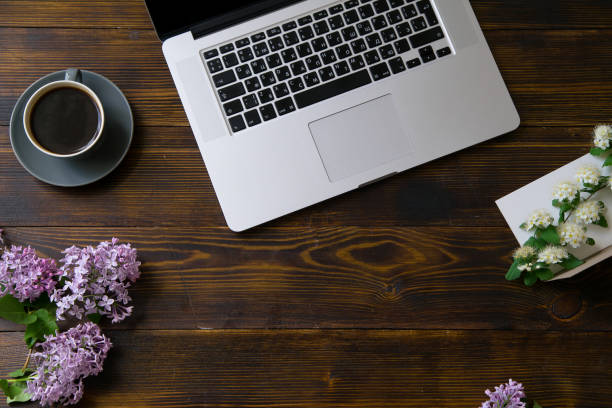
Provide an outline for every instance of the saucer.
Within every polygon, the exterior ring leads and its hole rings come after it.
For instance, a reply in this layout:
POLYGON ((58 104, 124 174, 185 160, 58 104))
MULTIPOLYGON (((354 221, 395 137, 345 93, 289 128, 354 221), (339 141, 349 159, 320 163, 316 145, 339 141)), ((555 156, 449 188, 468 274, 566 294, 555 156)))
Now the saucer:
POLYGON ((99 180, 113 171, 121 162, 129 149, 133 135, 133 116, 127 99, 115 84, 103 76, 90 71, 81 70, 83 82, 97 94, 104 108, 106 119, 105 127, 100 139, 92 149, 80 156, 69 158, 58 158, 46 155, 37 149, 28 138, 23 127, 23 113, 25 104, 33 93, 45 84, 65 78, 65 70, 46 75, 35 82, 20 96, 12 112, 10 123, 10 138, 13 150, 18 160, 27 171, 35 177, 48 184, 65 187, 73 187, 86 185, 99 180))

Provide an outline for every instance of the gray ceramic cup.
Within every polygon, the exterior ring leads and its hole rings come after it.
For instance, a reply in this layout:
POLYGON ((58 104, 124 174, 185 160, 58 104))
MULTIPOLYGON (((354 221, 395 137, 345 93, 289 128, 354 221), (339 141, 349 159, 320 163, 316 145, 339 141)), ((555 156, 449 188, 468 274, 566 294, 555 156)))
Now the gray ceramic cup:
POLYGON ((23 124, 27 137, 34 146, 43 153, 50 156, 62 158, 66 158, 80 156, 93 148, 99 140, 104 129, 105 119, 104 109, 100 100, 96 94, 87 86, 82 83, 82 78, 81 71, 77 69, 67 69, 64 80, 55 81, 47 84, 37 90, 29 99, 26 103, 23 116, 23 124), (42 146, 37 140, 31 128, 31 116, 34 108, 39 100, 50 91, 60 88, 65 88, 70 87, 80 90, 88 95, 97 108, 99 113, 97 129, 90 142, 82 149, 70 154, 59 154, 51 151, 42 146))

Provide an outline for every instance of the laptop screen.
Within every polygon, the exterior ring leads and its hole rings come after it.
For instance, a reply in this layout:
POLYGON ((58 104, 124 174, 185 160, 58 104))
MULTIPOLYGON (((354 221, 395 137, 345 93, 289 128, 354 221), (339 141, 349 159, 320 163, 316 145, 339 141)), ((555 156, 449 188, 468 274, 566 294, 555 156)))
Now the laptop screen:
POLYGON ((239 22, 262 13, 271 11, 277 8, 296 2, 296 0, 223 0, 210 1, 184 0, 145 0, 151 19, 159 36, 162 41, 172 36, 180 34, 198 26, 198 33, 203 34, 217 30, 239 22))

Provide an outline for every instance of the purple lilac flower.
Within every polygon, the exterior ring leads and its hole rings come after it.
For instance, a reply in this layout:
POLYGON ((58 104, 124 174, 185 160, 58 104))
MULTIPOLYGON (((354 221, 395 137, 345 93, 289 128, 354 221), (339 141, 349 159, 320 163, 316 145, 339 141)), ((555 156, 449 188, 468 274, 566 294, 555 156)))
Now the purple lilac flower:
POLYGON ((140 275, 139 267, 141 263, 137 261, 137 251, 128 244, 117 245, 118 240, 114 237, 111 242, 102 242, 95 248, 89 246, 85 248, 80 248, 73 246, 65 250, 61 268, 63 287, 55 289, 50 298, 57 304, 57 318, 61 320, 68 316, 75 317, 80 320, 85 316, 96 313, 111 318, 113 323, 121 321, 132 313, 132 306, 126 306, 131 300, 128 294, 128 288, 140 275))
POLYGON ((66 405, 76 404, 83 397, 83 379, 91 375, 96 375, 102 371, 103 363, 112 344, 108 338, 101 333, 99 326, 90 322, 79 325, 55 336, 45 336, 45 341, 40 344, 41 351, 33 354, 32 358, 37 367, 31 378, 27 383, 27 391, 35 401, 39 401, 42 406, 55 404, 66 405))
POLYGON ((522 384, 509 379, 508 383, 495 387, 495 391, 486 390, 485 394, 489 397, 489 401, 484 402, 480 408, 525 408, 525 403, 521 402, 521 398, 524 398, 525 396, 522 384))
POLYGON ((0 296, 10 294, 22 302, 27 300, 31 302, 37 299, 42 293, 46 292, 50 295, 53 291, 57 283, 55 279, 58 273, 55 261, 51 259, 41 258, 37 256, 35 250, 30 247, 12 246, 10 249, 6 249, 0 259, 0 296))

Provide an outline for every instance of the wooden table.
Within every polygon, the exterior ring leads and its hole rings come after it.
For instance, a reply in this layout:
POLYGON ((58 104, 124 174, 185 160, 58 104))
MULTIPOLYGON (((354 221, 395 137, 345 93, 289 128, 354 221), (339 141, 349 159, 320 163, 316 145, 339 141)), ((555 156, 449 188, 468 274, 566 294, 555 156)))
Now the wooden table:
MULTIPOLYGON (((485 399, 483 390, 512 378, 524 382, 529 396, 547 407, 610 407, 612 358, 612 262, 608 261, 574 279, 528 287, 503 280, 515 242, 493 201, 587 152, 592 125, 612 118, 612 5, 609 0, 475 0, 471 1, 522 117, 522 127, 515 132, 241 234, 228 231, 142 0, 79 1, 0 0, 0 223, 11 243, 29 243, 46 255, 58 257, 62 249, 72 244, 87 245, 115 236, 139 248, 143 274, 133 289, 135 315, 120 325, 103 325, 115 344, 101 376, 87 380, 83 407, 272 407, 476 407, 485 399), (41 75, 68 67, 90 69, 109 77, 127 94, 137 120, 134 144, 122 165, 106 179, 86 188, 65 189, 48 186, 32 178, 16 161, 8 139, 10 111, 21 92, 41 75)), ((0 323, 0 375, 21 367, 25 353, 21 327, 0 323)))

